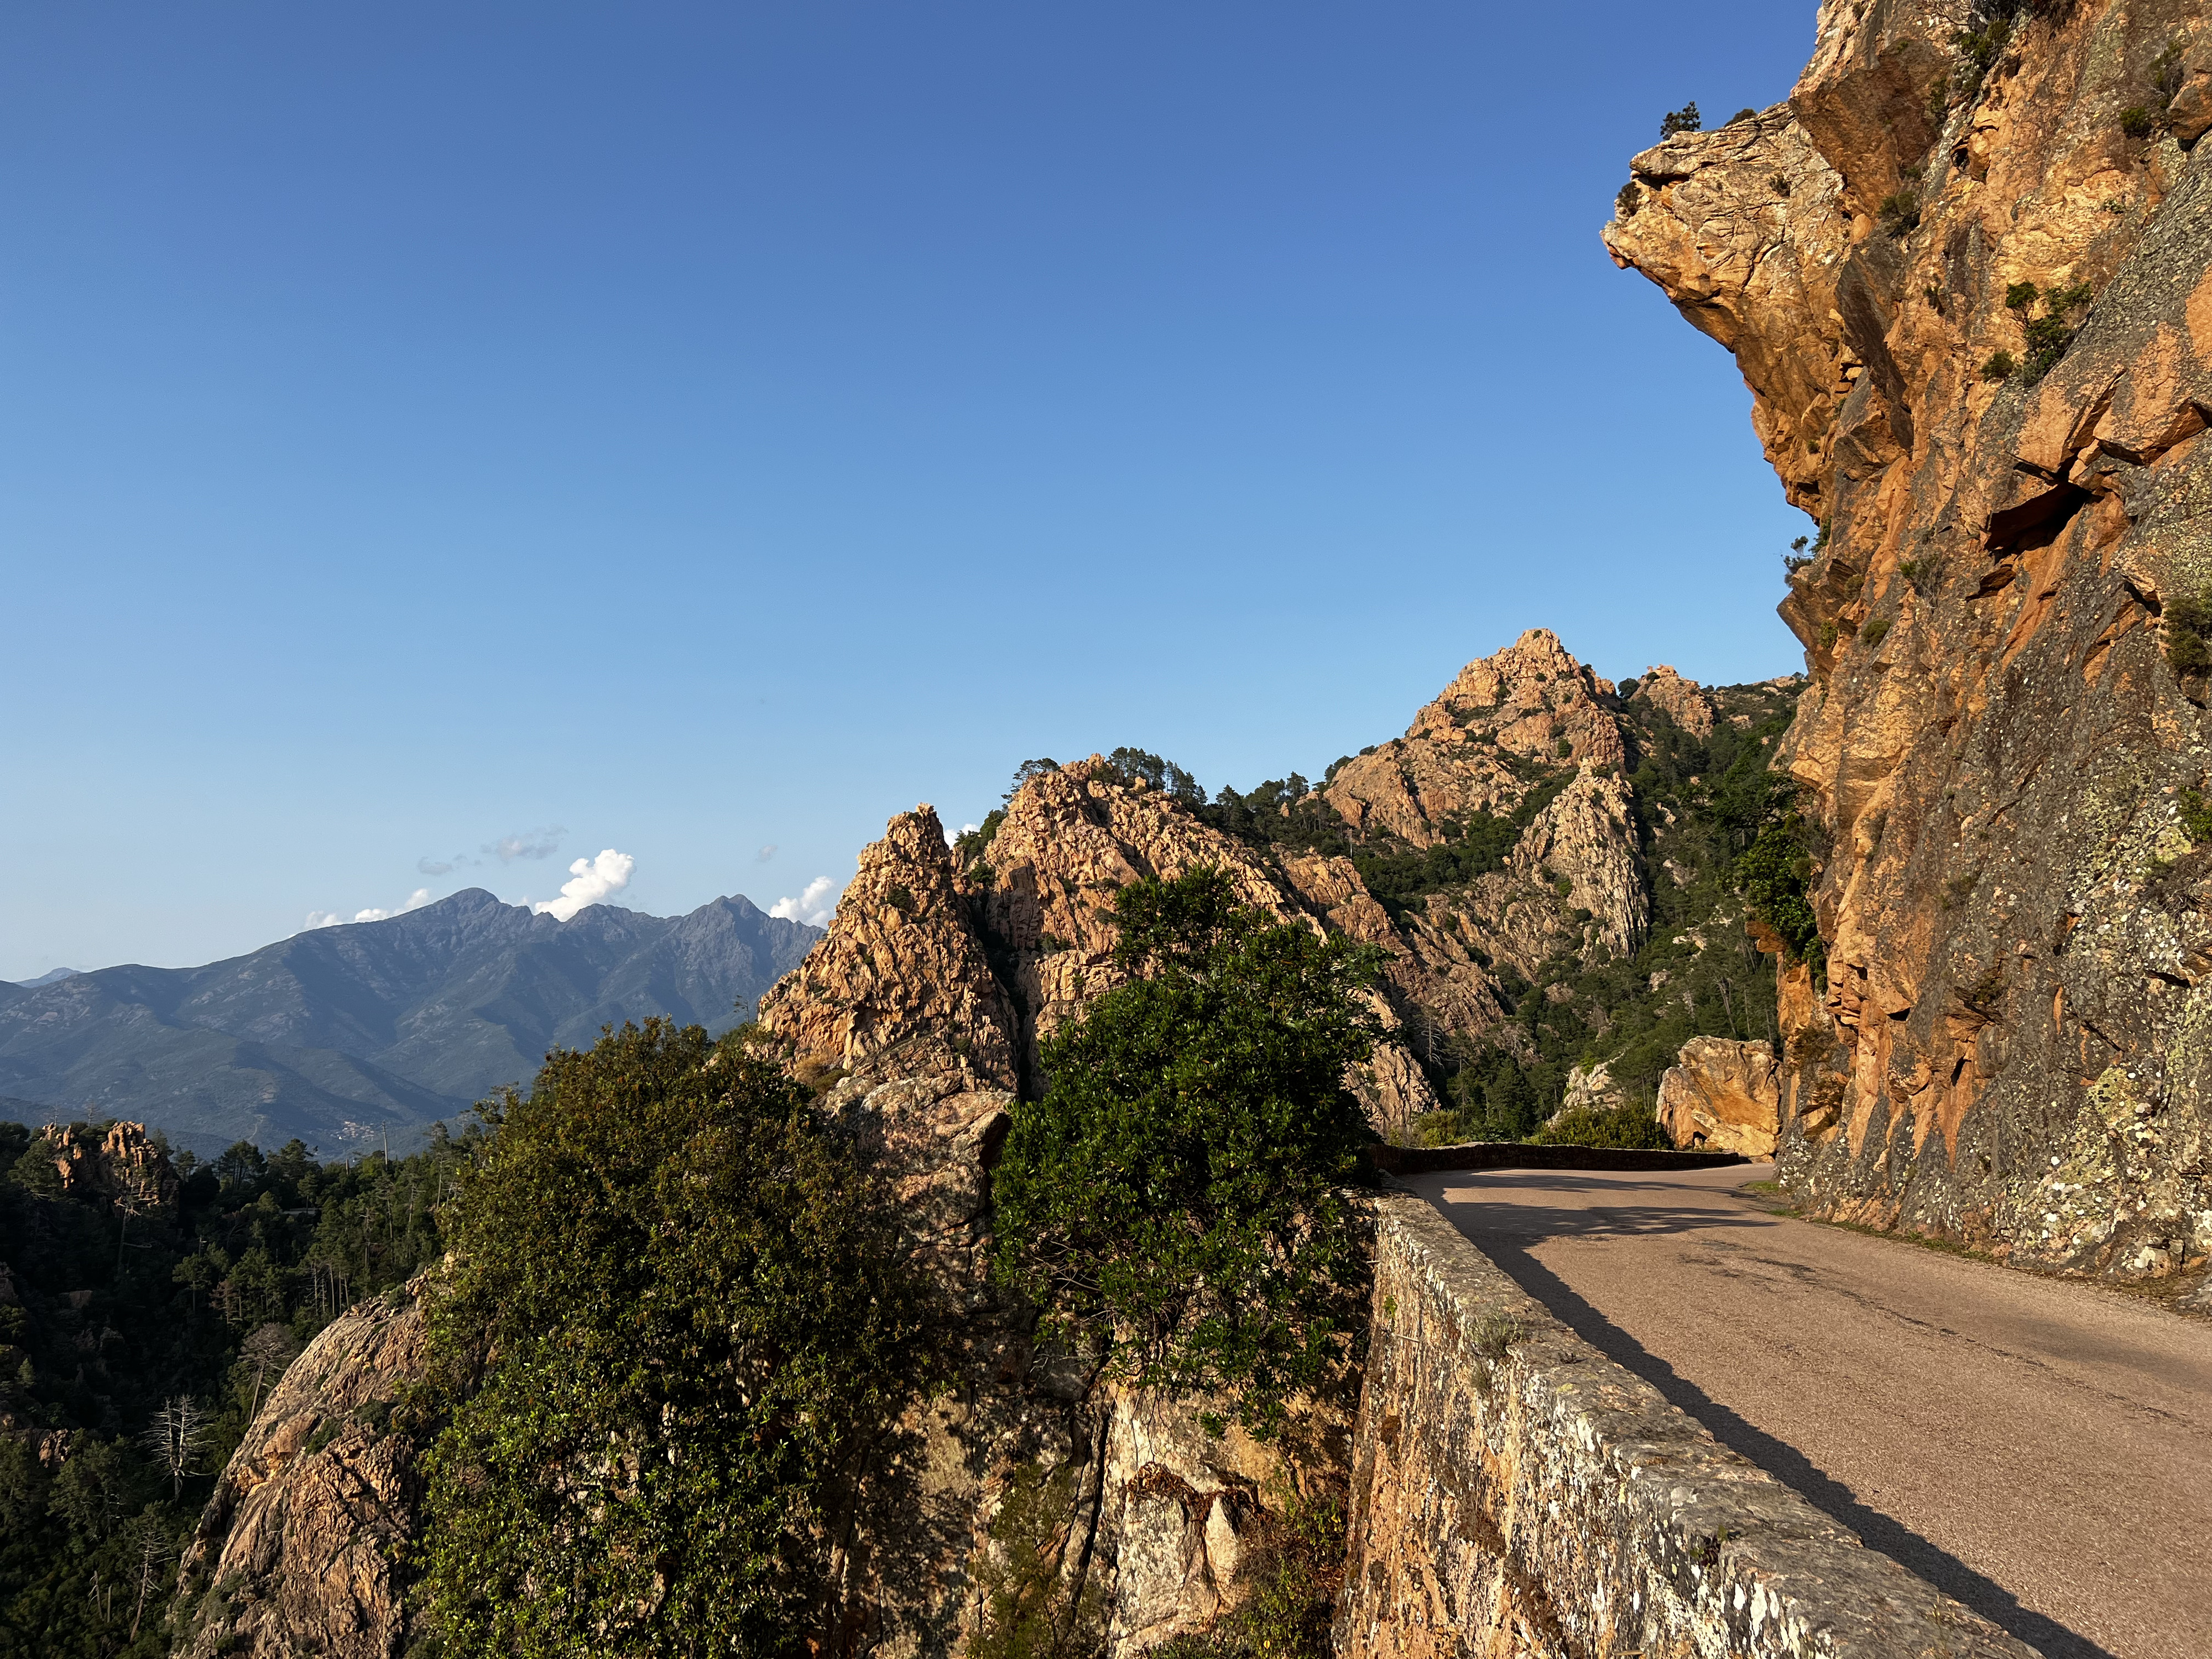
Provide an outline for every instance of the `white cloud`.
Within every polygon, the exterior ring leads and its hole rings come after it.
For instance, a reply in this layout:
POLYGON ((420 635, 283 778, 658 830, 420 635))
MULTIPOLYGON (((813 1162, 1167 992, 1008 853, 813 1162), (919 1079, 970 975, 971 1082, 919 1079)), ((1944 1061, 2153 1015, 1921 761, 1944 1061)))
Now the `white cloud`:
POLYGON ((757 854, 756 862, 765 863, 772 860, 779 849, 776 844, 769 843, 762 847, 757 854))
POLYGON ((532 908, 539 914, 549 914, 566 923, 582 908, 606 899, 610 895, 627 886, 636 865, 634 856, 610 848, 601 851, 594 859, 578 859, 569 866, 571 879, 563 884, 559 899, 535 903, 532 908))
POLYGON ((562 827, 555 826, 505 836, 483 847, 483 853, 497 856, 502 863, 510 863, 518 859, 536 860, 549 857, 558 850, 560 839, 566 832, 562 827))
POLYGON ((456 866, 455 861, 436 860, 426 855, 418 860, 417 869, 419 873, 432 876, 441 876, 450 873, 456 866))
POLYGON ((835 911, 843 884, 827 876, 820 876, 809 882, 798 897, 784 896, 769 909, 770 916, 803 921, 814 927, 826 926, 835 911))
POLYGON ((415 890, 400 905, 390 908, 372 907, 362 909, 349 918, 341 913, 315 910, 308 912, 304 925, 306 931, 351 922, 359 923, 386 920, 404 914, 430 903, 433 896, 428 888, 415 890))

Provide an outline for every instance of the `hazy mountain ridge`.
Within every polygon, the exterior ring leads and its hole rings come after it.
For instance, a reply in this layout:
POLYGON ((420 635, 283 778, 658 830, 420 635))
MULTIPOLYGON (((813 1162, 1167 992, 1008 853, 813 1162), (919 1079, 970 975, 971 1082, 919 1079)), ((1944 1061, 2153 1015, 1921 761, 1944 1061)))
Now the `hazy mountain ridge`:
POLYGON ((80 974, 40 987, 0 986, 0 1094, 36 1104, 46 1116, 127 1115, 161 1127, 181 1143, 216 1147, 243 1138, 273 1145, 295 1134, 330 1152, 389 1131, 397 1144, 507 1084, 528 1079, 550 1047, 589 1044, 603 1024, 660 1013, 720 1031, 749 1016, 762 991, 803 957, 820 930, 768 915, 743 896, 721 897, 684 916, 664 918, 606 906, 589 907, 567 924, 471 889, 399 917, 306 932, 236 958, 179 970, 127 965, 80 974))

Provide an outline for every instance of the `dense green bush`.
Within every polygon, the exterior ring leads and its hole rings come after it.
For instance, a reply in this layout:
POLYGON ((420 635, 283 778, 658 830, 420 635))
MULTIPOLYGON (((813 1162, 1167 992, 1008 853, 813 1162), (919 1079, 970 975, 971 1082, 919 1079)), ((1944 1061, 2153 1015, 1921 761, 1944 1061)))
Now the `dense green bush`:
POLYGON ((898 1206, 845 1136, 819 1117, 805 1091, 734 1034, 720 1041, 656 1019, 610 1034, 590 1051, 551 1055, 530 1093, 485 1109, 497 1133, 460 1182, 449 1214, 453 1265, 428 1299, 429 1377, 410 1409, 441 1427, 425 1459, 427 1489, 417 1561, 447 1656, 802 1655, 826 1595, 828 1553, 853 1490, 901 1410, 938 1372, 933 1315, 897 1221, 898 1206))
POLYGON ((1740 888, 1754 915, 1786 942, 1792 961, 1820 963, 1822 958, 1822 943, 1809 896, 1813 866, 1809 828, 1794 809, 1761 828, 1753 842, 1737 861, 1735 873, 1740 888))
POLYGON ((1379 971, 1375 951, 1271 921, 1238 903, 1227 875, 1203 868, 1174 881, 1139 880, 1115 896, 1115 963, 1130 981, 1100 997, 1043 1042, 1044 1098, 1019 1104, 994 1178, 999 1276, 1043 1310, 1043 1336, 1097 1359, 1112 1376, 1139 1387, 1229 1393, 1241 1420, 1264 1437, 1281 1431, 1286 1398, 1324 1381, 1360 1328, 1362 1260, 1342 1185, 1356 1177, 1367 1130, 1343 1076, 1371 1052, 1373 1025, 1360 997, 1379 971))
POLYGON ((2165 605, 2162 619, 2166 659, 2178 676, 2185 678, 2202 677, 2212 669, 2212 588, 2184 588, 2176 592, 2165 605))
POLYGON ((1662 142, 1680 133, 1700 131, 1702 125, 1702 118, 1696 103, 1693 100, 1680 110, 1667 112, 1661 125, 1660 136, 1662 142))
POLYGON ((1671 1148, 1672 1141, 1650 1108, 1630 1103, 1610 1109, 1581 1109, 1562 1114, 1534 1135, 1534 1144, 1611 1149, 1650 1150, 1671 1148))

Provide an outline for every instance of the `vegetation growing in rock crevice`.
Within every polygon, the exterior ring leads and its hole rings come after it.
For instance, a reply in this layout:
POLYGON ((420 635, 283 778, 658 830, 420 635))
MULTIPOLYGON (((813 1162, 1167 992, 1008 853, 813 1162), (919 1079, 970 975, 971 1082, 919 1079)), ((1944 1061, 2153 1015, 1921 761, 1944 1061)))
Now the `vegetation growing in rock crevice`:
POLYGON ((1172 881, 1140 880, 1115 896, 1115 963, 1130 981, 1097 999, 1042 1045, 1048 1085, 1042 1100, 1019 1103, 994 1177, 999 1277, 1043 1310, 1042 1335, 1091 1358, 1109 1375, 1138 1387, 1228 1395, 1238 1419, 1263 1438, 1285 1431, 1288 1399, 1329 1382, 1361 1328, 1363 1269, 1352 1212, 1340 1188, 1356 1177, 1366 1126, 1344 1073, 1370 1054, 1374 1030, 1359 995, 1378 973, 1376 951, 1270 920, 1238 904, 1227 875, 1204 868, 1172 881))
POLYGON ((449 1217, 454 1264, 425 1304, 431 1370, 410 1410, 441 1426, 429 1451, 417 1563, 447 1659, 478 1655, 800 1655, 827 1600, 829 1551, 888 1425, 939 1370, 936 1318, 898 1223, 898 1208, 848 1137, 822 1118, 804 1091, 735 1033, 719 1041, 657 1019, 550 1058, 530 1093, 486 1109, 498 1132, 461 1181, 449 1217))
POLYGON ((2179 678, 2185 680, 2201 678, 2212 670, 2212 587, 2182 586, 2166 601, 2161 616, 2164 653, 2168 664, 2179 678))

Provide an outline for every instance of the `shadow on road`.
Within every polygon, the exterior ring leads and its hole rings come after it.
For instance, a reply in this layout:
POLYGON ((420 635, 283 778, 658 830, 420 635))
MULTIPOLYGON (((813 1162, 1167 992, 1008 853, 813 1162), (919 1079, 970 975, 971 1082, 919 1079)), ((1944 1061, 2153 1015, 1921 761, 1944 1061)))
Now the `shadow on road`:
MULTIPOLYGON (((1488 1203, 1447 1200, 1439 1195, 1431 1200, 1467 1236, 1482 1240, 1533 1241, 1559 1237, 1651 1237, 1699 1231, 1771 1228, 1777 1224, 1765 1214, 1661 1202, 1630 1203, 1589 1207, 1541 1205, 1526 1201, 1488 1203)), ((1488 1198, 1495 1183, 1486 1182, 1480 1196, 1488 1198)), ((1551 1191, 1565 1183, 1547 1183, 1551 1191)))
MULTIPOLYGON (((1528 1252, 1524 1243, 1565 1231, 1635 1231, 1602 1227, 1481 1234, 1481 1248, 1499 1267, 1585 1342, 1657 1389, 1668 1401, 1698 1421, 1723 1444, 1751 1460, 1862 1539, 2050 1659, 2115 1659, 2109 1650, 2042 1613, 2023 1607, 2011 1593, 1894 1519, 1866 1506, 1791 1446, 1766 1433, 1711 1398, 1607 1320, 1528 1252)), ((1681 1226, 1728 1224, 1709 1210, 1681 1226)), ((1578 1220, 1590 1218, 1591 1212, 1557 1212, 1578 1220)), ((1656 1226, 1653 1231, 1680 1231, 1682 1227, 1656 1226)))

